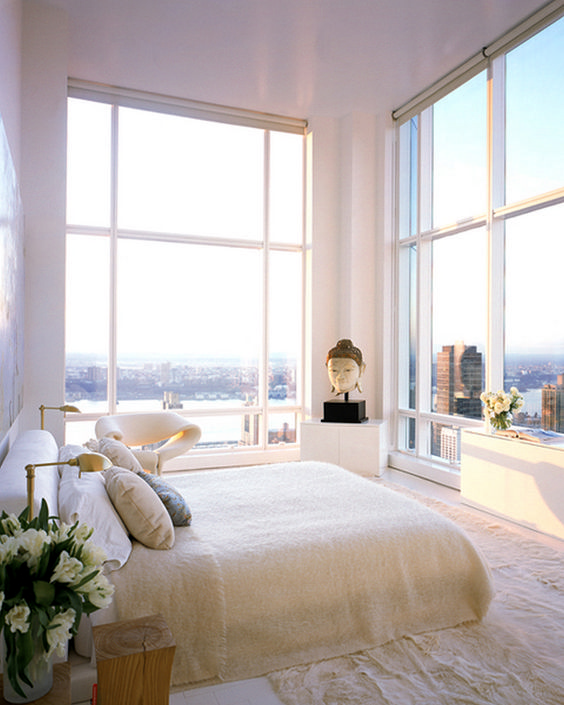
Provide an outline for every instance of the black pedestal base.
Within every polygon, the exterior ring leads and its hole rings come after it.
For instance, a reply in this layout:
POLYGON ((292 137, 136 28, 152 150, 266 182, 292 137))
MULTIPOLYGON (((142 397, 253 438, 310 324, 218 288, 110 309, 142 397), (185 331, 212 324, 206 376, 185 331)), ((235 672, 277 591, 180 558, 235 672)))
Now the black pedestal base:
POLYGON ((365 410, 365 400, 350 401, 346 400, 334 400, 324 402, 324 416, 322 422, 358 423, 364 422, 368 420, 365 410))

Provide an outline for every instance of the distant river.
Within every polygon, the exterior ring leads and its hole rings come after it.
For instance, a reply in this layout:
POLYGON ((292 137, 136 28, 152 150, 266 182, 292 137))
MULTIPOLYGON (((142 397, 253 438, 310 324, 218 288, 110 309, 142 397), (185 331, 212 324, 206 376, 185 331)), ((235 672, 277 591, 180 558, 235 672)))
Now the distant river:
POLYGON ((522 411, 532 415, 536 413, 541 417, 542 409, 542 389, 534 389, 526 392, 523 392, 524 404, 522 411))

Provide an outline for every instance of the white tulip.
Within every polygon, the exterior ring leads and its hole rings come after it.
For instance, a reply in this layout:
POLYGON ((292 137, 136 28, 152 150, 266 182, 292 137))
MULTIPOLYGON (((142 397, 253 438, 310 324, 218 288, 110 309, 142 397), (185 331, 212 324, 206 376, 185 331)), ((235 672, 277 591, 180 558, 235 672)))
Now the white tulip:
POLYGON ((65 551, 63 551, 60 556, 50 581, 51 582, 74 583, 80 574, 83 568, 83 563, 76 558, 72 557, 65 551))
POLYGON ((30 608, 24 603, 14 606, 5 616, 6 624, 10 626, 10 630, 13 634, 17 631, 21 632, 22 634, 28 631, 30 624, 28 620, 30 613, 30 608))

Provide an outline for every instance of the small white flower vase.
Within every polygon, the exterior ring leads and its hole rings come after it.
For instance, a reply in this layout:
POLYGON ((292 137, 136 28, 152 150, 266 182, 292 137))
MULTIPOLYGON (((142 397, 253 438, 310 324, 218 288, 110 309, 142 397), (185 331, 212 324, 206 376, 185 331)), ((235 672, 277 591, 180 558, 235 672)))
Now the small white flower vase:
POLYGON ((28 668, 29 678, 32 683, 32 687, 20 681, 20 685, 24 694, 23 697, 15 690, 8 676, 8 671, 5 654, 6 654, 6 645, 4 641, 3 646, 3 693, 5 701, 9 703, 28 703, 38 699, 45 695, 52 689, 53 683, 53 656, 46 660, 44 651, 41 644, 41 640, 37 638, 35 652, 32 660, 28 668))

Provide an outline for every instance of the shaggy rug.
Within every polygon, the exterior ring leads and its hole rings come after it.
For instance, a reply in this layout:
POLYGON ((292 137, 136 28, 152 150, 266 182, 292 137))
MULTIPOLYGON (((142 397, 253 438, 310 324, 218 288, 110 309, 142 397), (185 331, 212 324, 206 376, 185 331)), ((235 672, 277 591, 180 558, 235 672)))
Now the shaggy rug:
POLYGON ((431 499, 394 485, 392 488, 410 495, 451 519, 463 528, 485 555, 494 576, 496 595, 484 620, 450 629, 403 638, 363 652, 271 673, 269 679, 280 700, 288 705, 564 705, 564 553, 529 538, 488 516, 431 499))

